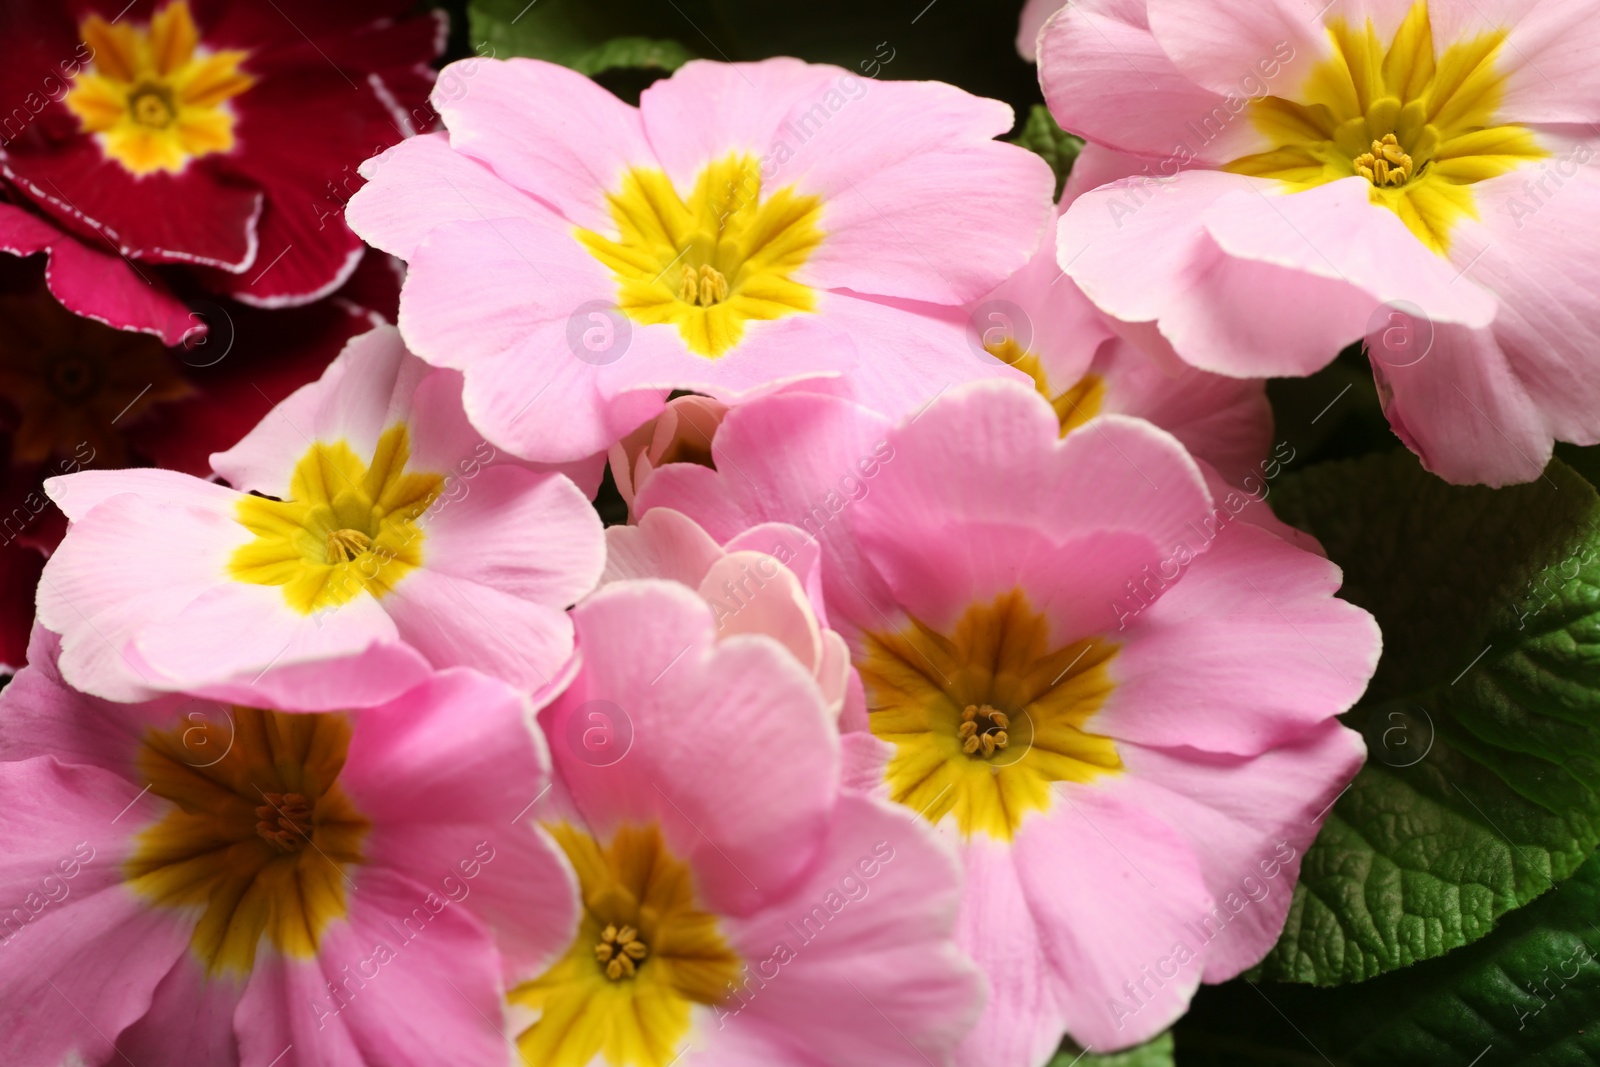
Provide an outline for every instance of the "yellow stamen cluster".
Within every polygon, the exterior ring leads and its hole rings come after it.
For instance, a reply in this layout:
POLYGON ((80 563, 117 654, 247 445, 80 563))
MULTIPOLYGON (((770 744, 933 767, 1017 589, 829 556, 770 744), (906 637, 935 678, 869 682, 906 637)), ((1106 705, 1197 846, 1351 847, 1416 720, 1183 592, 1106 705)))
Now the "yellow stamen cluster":
POLYGON ((958 734, 962 741, 964 752, 969 756, 991 757, 996 751, 1007 747, 1009 740, 1007 731, 1010 724, 1008 716, 988 705, 969 705, 962 711, 958 734))
POLYGON ((702 307, 711 307, 728 299, 729 287, 726 277, 715 268, 709 265, 700 266, 698 273, 692 266, 685 265, 683 272, 679 295, 682 302, 702 307))
POLYGON ((266 803, 256 807, 255 813, 259 821, 256 828, 257 834, 283 852, 292 852, 300 849, 309 838, 312 822, 312 808, 307 798, 298 793, 267 792, 263 794, 266 803))
POLYGON ((1359 156, 1353 162, 1357 173, 1379 187, 1399 187, 1404 185, 1414 174, 1413 158, 1401 147, 1395 134, 1389 133, 1380 140, 1372 140, 1370 151, 1359 156))
POLYGON ((634 977, 638 963, 643 961, 648 953, 648 946, 639 938, 637 929, 627 924, 619 928, 613 924, 608 924, 601 935, 601 939, 594 947, 595 956, 608 979, 615 981, 634 977))
POLYGON ((327 536, 327 563, 331 565, 341 563, 350 562, 371 549, 373 542, 371 537, 359 530, 344 528, 329 532, 327 536))

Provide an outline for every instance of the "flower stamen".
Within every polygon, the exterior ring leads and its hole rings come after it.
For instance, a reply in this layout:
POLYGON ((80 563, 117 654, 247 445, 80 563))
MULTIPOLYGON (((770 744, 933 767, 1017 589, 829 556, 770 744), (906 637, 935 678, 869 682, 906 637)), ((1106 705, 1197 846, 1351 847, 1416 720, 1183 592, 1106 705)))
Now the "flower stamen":
POLYGON ((312 808, 302 794, 266 792, 263 796, 267 803, 255 808, 258 821, 256 829, 258 835, 284 853, 298 851, 309 839, 312 826, 312 808))
POLYGON ((1413 176, 1414 164, 1412 157, 1403 150, 1394 134, 1390 132, 1380 140, 1372 141, 1370 151, 1354 159, 1355 171, 1374 185, 1380 187, 1401 187, 1413 176))
POLYGON ((627 924, 619 928, 613 924, 608 924, 594 948, 595 957, 609 980, 616 981, 634 977, 638 963, 642 962, 648 953, 648 946, 639 938, 637 929, 627 924))
POLYGON ((327 563, 334 564, 351 561, 372 548, 373 541, 370 536, 358 530, 346 528, 329 532, 327 540, 327 563))
POLYGON ((711 307, 727 299, 729 294, 729 286, 725 276, 711 265, 702 265, 697 272, 694 267, 686 265, 683 270, 679 296, 683 302, 703 307, 711 307))
POLYGON ((968 705, 962 712, 958 735, 963 743, 963 750, 968 756, 987 758, 1008 745, 1009 716, 987 704, 979 705, 968 705))

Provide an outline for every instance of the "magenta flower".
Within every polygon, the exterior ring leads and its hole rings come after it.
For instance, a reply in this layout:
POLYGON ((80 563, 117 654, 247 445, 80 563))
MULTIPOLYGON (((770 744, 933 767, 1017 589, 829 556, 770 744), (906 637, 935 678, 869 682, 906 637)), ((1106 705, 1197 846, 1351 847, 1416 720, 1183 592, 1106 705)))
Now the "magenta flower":
POLYGON ((898 802, 950 835, 967 869, 958 939, 990 978, 989 1006, 957 1062, 997 1067, 1037 1067, 1066 1032, 1100 1050, 1132 1045, 1168 1027, 1200 983, 1230 978, 1263 957, 1281 930, 1299 863, 1326 810, 1362 761, 1362 740, 1335 720, 1362 692, 1378 661, 1379 633, 1369 614, 1333 597, 1341 578, 1336 566, 1216 507, 1198 468, 1172 436, 1140 420, 1105 414, 1063 437, 1057 412, 1033 390, 998 381, 956 388, 901 424, 838 398, 774 395, 730 411, 716 437, 719 471, 680 463, 658 471, 637 500, 643 511, 672 506, 724 539, 761 522, 790 521, 821 540, 829 623, 844 635, 865 685, 869 715, 844 720, 848 782, 898 802))
POLYGON ((0 825, 6 912, 0 915, 0 991, 11 1017, 0 1039, 0 1057, 12 1065, 147 1063, 345 1067, 504 1062, 508 1051, 498 1025, 504 985, 538 970, 570 939, 577 907, 571 872, 548 837, 521 817, 548 779, 548 755, 530 726, 525 699, 503 684, 464 669, 444 672, 391 703, 354 712, 295 714, 174 695, 143 704, 112 704, 69 689, 57 673, 55 636, 36 630, 29 665, 0 696, 0 791, 8 816, 0 825))
POLYGON ((404 142, 365 165, 369 183, 351 201, 347 218, 358 234, 410 263, 399 323, 410 347, 429 362, 465 372, 468 416, 494 444, 534 460, 568 460, 601 451, 659 410, 668 390, 687 388, 729 403, 801 377, 845 375, 854 396, 885 410, 911 410, 946 383, 993 375, 967 345, 960 309, 1023 263, 1049 218, 1050 171, 1032 152, 991 140, 1012 125, 1010 108, 935 82, 872 82, 835 68, 780 58, 750 65, 691 62, 644 92, 637 110, 574 71, 538 61, 476 61, 469 93, 434 101, 450 131, 404 142))

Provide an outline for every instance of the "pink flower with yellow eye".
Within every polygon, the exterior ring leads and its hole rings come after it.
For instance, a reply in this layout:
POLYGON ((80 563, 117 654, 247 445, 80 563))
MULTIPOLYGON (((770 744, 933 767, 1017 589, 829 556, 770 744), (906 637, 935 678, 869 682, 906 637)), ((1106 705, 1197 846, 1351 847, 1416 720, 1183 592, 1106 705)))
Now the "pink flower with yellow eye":
POLYGON ((664 580, 623 580, 605 586, 573 610, 583 665, 567 690, 538 714, 556 760, 556 785, 534 812, 576 870, 582 907, 576 931, 564 954, 544 972, 507 992, 514 1011, 524 1015, 517 1043, 528 1067, 743 1067, 754 1063, 776 1067, 949 1067, 952 1048, 972 1022, 982 998, 981 982, 951 940, 959 880, 954 858, 908 810, 842 789, 839 734, 815 678, 772 636, 757 632, 719 634, 712 607, 694 590, 664 580), (624 739, 600 753, 577 742, 592 721, 624 739))
MULTIPOLYGON (((605 562, 601 523, 582 491, 567 475, 507 457, 474 432, 461 409, 459 374, 429 367, 408 352, 391 326, 354 338, 319 380, 294 392, 234 447, 211 458, 231 487, 166 470, 85 471, 48 481, 45 488, 73 522, 40 579, 39 621, 62 636, 61 670, 71 685, 107 699, 139 700, 172 690, 306 711, 378 703, 411 688, 435 669, 468 665, 532 691, 559 682, 573 649, 567 607, 592 588, 605 562)), ((598 457, 567 468, 592 489, 599 477, 598 457)))
POLYGON ((1360 765, 1366 748, 1336 717, 1358 699, 1376 666, 1381 638, 1370 614, 1333 597, 1342 575, 1330 561, 1232 517, 1215 502, 1200 471, 1174 437, 1142 420, 1105 413, 1063 436, 1059 413, 1037 391, 1006 381, 953 388, 914 417, 896 423, 844 399, 796 393, 766 397, 730 411, 716 435, 719 470, 679 463, 659 470, 637 500, 645 520, 660 506, 684 512, 719 539, 771 522, 795 523, 819 539, 828 623, 843 635, 865 687, 867 714, 842 718, 848 783, 896 802, 938 828, 960 850, 967 876, 957 940, 984 970, 992 988, 983 1019, 956 1054, 962 1067, 1038 1067, 1068 1033, 1081 1044, 1109 1050, 1137 1044, 1171 1025, 1202 981, 1225 981, 1259 960, 1278 938, 1299 866, 1326 810, 1360 765), (1246 878, 1254 901, 1237 911, 1230 898, 1246 878))
POLYGON ((1309 374, 1349 344, 1366 340, 1382 404, 1394 429, 1431 470, 1452 481, 1498 485, 1537 478, 1557 441, 1600 443, 1600 375, 1593 366, 1600 273, 1588 236, 1600 223, 1600 183, 1591 162, 1600 150, 1600 77, 1593 59, 1600 6, 1590 0, 1397 0, 1320 3, 1285 0, 1081 0, 1054 13, 1038 39, 1041 84, 1062 127, 1137 159, 1133 176, 1080 196, 1061 220, 1058 255, 1062 267, 1098 306, 1197 368, 1237 377, 1309 374))
POLYGON ((408 343, 423 359, 464 372, 468 416, 493 443, 532 460, 560 461, 600 452, 656 413, 670 390, 690 390, 730 403, 805 377, 840 377, 856 397, 887 410, 912 410, 947 383, 993 375, 968 346, 961 309, 1023 263, 1049 219, 1051 176, 1045 162, 1022 148, 993 140, 1013 124, 1009 107, 935 82, 874 82, 837 68, 783 58, 742 65, 692 61, 644 91, 635 109, 573 70, 533 60, 475 61, 470 93, 434 95, 448 131, 407 141, 366 164, 369 183, 352 199, 347 217, 359 234, 409 263, 399 322, 408 343))
POLYGON ((108 703, 70 688, 58 674, 56 637, 41 628, 35 634, 28 666, 0 695, 1 886, 8 908, 0 922, 0 993, 11 1014, 0 1038, 0 1059, 11 1065, 186 1063, 222 1067, 430 1067, 442 1063, 503 1063, 509 1054, 504 1040, 485 1020, 499 1020, 505 988, 543 971, 571 939, 578 910, 572 869, 525 813, 549 783, 549 758, 523 694, 470 670, 444 671, 390 702, 353 711, 298 713, 172 694, 139 704, 108 703))

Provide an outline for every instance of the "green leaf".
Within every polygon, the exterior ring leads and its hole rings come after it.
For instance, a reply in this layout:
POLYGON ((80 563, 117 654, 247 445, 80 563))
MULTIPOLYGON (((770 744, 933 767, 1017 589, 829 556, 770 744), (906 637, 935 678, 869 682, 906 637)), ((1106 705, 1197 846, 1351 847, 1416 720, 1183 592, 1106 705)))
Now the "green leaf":
POLYGON ((1174 1067, 1174 1050, 1173 1039, 1170 1033, 1165 1033, 1140 1046, 1120 1052, 1101 1054, 1081 1051, 1069 1043, 1048 1063, 1046 1067, 1174 1067))
POLYGON ((1365 700, 1346 720, 1368 738, 1369 762, 1334 807, 1305 861, 1283 935, 1260 971, 1266 978, 1327 984, 1358 981, 1450 951, 1487 935, 1498 919, 1569 877, 1600 843, 1600 499, 1586 481, 1558 461, 1535 483, 1498 490, 1451 486, 1424 472, 1408 452, 1318 466, 1286 481, 1271 497, 1281 518, 1316 535, 1346 572, 1342 595, 1373 612, 1385 633, 1385 651, 1365 700))
POLYGON ((1178 1029, 1178 1045, 1186 1066, 1304 1063, 1359 1067, 1600 1067, 1600 890, 1600 858, 1592 858, 1553 892, 1505 917, 1491 935, 1440 958, 1371 981, 1330 989, 1265 985, 1250 990, 1242 980, 1203 993, 1178 1029))
POLYGON ((1442 960, 1354 988, 1337 1015, 1345 1040, 1340 1046, 1351 1063, 1381 1067, 1399 1063, 1421 1067, 1459 1067, 1476 1059, 1477 1067, 1544 1064, 1571 1067, 1600 1065, 1600 927, 1600 859, 1592 858, 1552 894, 1506 918, 1491 936, 1442 960))
POLYGON ((1065 182, 1077 157, 1085 143, 1082 139, 1063 130, 1058 126, 1045 104, 1034 104, 1022 130, 1013 142, 1038 154, 1050 165, 1056 176, 1055 198, 1060 198, 1065 182))
POLYGON ((695 56, 682 45, 673 40, 658 40, 642 37, 616 37, 590 50, 577 58, 572 66, 580 72, 591 76, 613 69, 658 69, 665 72, 671 72, 695 56))
POLYGON ((589 75, 620 68, 673 70, 695 55, 675 39, 694 27, 667 4, 600 2, 593 0, 477 0, 472 0, 468 10, 471 40, 480 54, 497 58, 530 57, 562 64, 589 75), (629 36, 617 36, 619 30, 626 30, 629 36))

